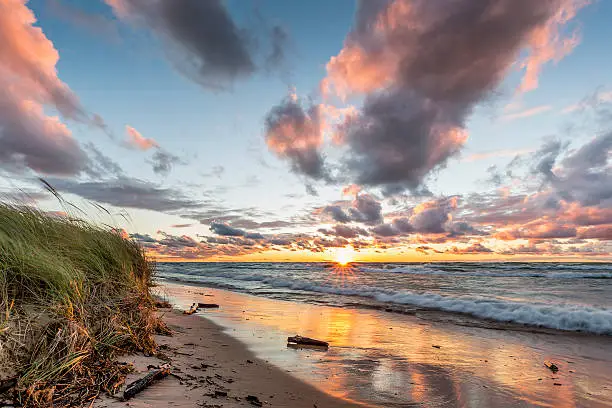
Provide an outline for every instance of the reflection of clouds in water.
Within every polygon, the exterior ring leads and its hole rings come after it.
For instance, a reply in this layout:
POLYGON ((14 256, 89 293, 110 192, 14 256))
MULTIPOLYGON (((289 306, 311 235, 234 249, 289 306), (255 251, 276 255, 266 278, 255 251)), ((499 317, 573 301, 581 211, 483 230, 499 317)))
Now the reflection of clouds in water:
MULTIPOLYGON (((226 328, 228 333, 244 342, 260 357, 286 370, 334 396, 386 406, 409 406, 413 404, 430 407, 494 407, 548 405, 563 407, 579 406, 605 405, 612 402, 612 393, 603 388, 612 376, 611 344, 600 337, 565 335, 552 336, 545 334, 465 327, 393 313, 321 306, 303 303, 281 301, 212 289, 197 289, 169 284, 170 295, 174 294, 185 305, 211 298, 194 299, 194 293, 200 291, 215 295, 214 300, 223 308, 205 315, 226 328), (296 334, 326 340, 331 346, 328 352, 286 349, 285 337, 296 334), (549 358, 562 365, 555 381, 541 362, 549 358), (564 387, 553 387, 552 381, 562 382, 564 387), (601 396, 594 393, 594 389, 601 389, 601 396), (564 364, 566 360, 574 361, 572 365, 564 364), (440 345, 440 349, 431 346, 440 345)), ((327 300, 329 295, 322 295, 321 301, 327 300)))

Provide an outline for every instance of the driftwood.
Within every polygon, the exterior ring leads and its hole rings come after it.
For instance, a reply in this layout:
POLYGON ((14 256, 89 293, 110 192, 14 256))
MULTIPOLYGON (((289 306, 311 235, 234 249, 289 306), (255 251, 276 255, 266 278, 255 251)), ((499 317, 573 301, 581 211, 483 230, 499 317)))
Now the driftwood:
POLYGON ((559 369, 554 363, 549 361, 545 361, 544 364, 547 368, 548 368, 554 373, 555 373, 560 370, 559 369))
POLYGON ((218 304, 210 303, 198 303, 198 308, 207 309, 215 308, 219 308, 219 306, 218 304))
POLYGON ((263 404, 259 399, 257 396, 249 395, 246 397, 246 401, 247 401, 252 405, 260 407, 264 405, 263 404))
POLYGON ((156 381, 165 378, 170 372, 169 367, 162 367, 159 369, 155 370, 148 373, 143 377, 129 384, 126 388, 123 394, 123 401, 128 400, 145 389, 156 381))
POLYGON ((197 312, 198 311, 198 307, 196 303, 193 303, 188 311, 183 311, 183 314, 190 315, 191 315, 197 312))
POLYGON ((287 340, 290 345, 292 343, 300 345, 316 346, 328 348, 330 343, 323 341, 306 337, 301 337, 303 336, 295 335, 297 336, 290 337, 289 336, 287 340))

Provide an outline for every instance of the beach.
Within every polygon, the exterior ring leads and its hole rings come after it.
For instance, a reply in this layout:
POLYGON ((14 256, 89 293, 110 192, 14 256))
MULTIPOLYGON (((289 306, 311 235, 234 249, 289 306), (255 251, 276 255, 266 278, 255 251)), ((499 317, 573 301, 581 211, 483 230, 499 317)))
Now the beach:
POLYGON ((190 407, 233 407, 254 406, 246 399, 249 395, 257 397, 263 406, 307 408, 318 407, 350 407, 359 405, 335 398, 284 372, 280 369, 258 358, 239 341, 224 333, 222 328, 210 320, 194 315, 185 315, 176 310, 162 309, 160 313, 173 332, 173 336, 157 336, 158 348, 163 358, 138 354, 123 356, 120 360, 134 365, 134 371, 126 379, 127 384, 144 376, 149 370, 147 366, 170 363, 172 375, 155 383, 132 399, 126 402, 106 396, 96 402, 94 406, 99 407, 190 407))
MULTIPOLYGON (((197 378, 181 383, 176 377, 164 379, 129 402, 131 406, 244 406, 246 395, 256 395, 265 406, 310 407, 374 406, 483 407, 605 407, 612 406, 612 348, 609 337, 512 327, 463 325, 434 312, 426 317, 375 310, 333 307, 260 297, 219 289, 165 282, 161 289, 178 310, 185 309, 193 302, 218 303, 220 309, 203 309, 191 317, 167 311, 164 318, 177 332, 173 337, 159 337, 158 342, 171 359, 180 376, 188 374, 197 378), (297 334, 330 341, 329 351, 287 348, 286 337, 297 334), (560 370, 554 373, 543 364, 547 361, 553 361, 560 370), (228 392, 227 397, 209 397, 218 389, 228 392), (205 369, 193 368, 203 363, 210 366, 205 369)), ((132 358, 139 370, 128 379, 142 375, 152 358, 132 358)), ((106 402, 99 406, 118 406, 106 402)))

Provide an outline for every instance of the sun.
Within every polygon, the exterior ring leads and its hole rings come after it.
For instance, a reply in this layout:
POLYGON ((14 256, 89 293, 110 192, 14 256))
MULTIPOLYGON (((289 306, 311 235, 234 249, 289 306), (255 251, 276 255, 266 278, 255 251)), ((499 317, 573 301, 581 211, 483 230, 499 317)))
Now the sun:
POLYGON ((345 266, 349 264, 349 263, 353 261, 353 256, 352 251, 347 248, 340 248, 336 250, 335 255, 335 262, 341 266, 345 266))

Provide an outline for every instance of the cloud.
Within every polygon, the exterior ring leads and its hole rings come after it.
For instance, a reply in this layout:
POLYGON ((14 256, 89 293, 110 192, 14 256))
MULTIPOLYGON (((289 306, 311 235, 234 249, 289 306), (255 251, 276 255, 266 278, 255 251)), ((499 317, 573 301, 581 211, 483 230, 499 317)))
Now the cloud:
POLYGON ((612 149, 612 132, 600 134, 578 149, 567 154, 565 158, 559 160, 568 146, 558 141, 550 141, 533 155, 536 160, 535 171, 543 177, 546 183, 552 187, 554 194, 550 199, 560 198, 566 201, 577 201, 586 206, 596 205, 605 202, 612 204, 612 174, 608 163, 612 149))
POLYGON ((465 248, 452 247, 448 252, 455 254, 473 254, 492 253, 493 251, 480 243, 475 243, 465 248))
POLYGON ((355 93, 365 93, 364 105, 358 113, 350 116, 340 127, 341 139, 349 150, 343 161, 344 168, 360 185, 385 187, 389 192, 405 189, 417 189, 431 172, 444 166, 448 159, 459 152, 467 139, 465 123, 475 106, 486 99, 525 50, 523 91, 533 88, 543 64, 566 54, 572 47, 559 36, 559 28, 571 19, 583 4, 569 0, 534 2, 530 0, 442 1, 417 1, 397 0, 393 1, 359 3, 354 26, 339 54, 327 63, 327 76, 321 84, 326 95, 337 94, 342 97, 355 93))
POLYGON ((48 179, 47 181, 58 191, 74 194, 90 200, 119 207, 142 209, 164 212, 169 212, 188 209, 200 208, 202 203, 187 197, 178 190, 160 187, 152 183, 130 178, 118 178, 113 180, 95 181, 79 181, 63 179, 48 179))
POLYGON ((552 110, 552 106, 548 105, 543 105, 535 107, 529 109, 514 113, 504 115, 501 119, 507 121, 523 118, 529 117, 541 114, 552 110))
POLYGON ((73 137, 69 129, 56 117, 45 116, 42 106, 24 99, 26 96, 21 94, 0 78, 0 166, 17 170, 28 168, 37 172, 50 175, 75 175, 86 169, 89 160, 86 154, 73 137))
POLYGON ((365 229, 357 227, 351 227, 343 224, 339 224, 333 226, 331 230, 319 229, 319 233, 320 232, 326 235, 332 235, 340 237, 349 239, 350 238, 356 238, 360 236, 368 236, 369 234, 365 229))
POLYGON ((608 241, 612 240, 612 224, 610 225, 605 225, 597 226, 586 228, 581 229, 578 234, 578 238, 585 239, 589 239, 608 240, 608 241))
POLYGON ((503 149, 501 150, 493 150, 481 152, 474 153, 469 155, 465 157, 464 161, 471 162, 493 158, 504 157, 514 157, 534 152, 532 149, 503 149))
POLYGON ((181 158, 166 151, 159 148, 152 157, 151 162, 153 170, 156 174, 164 175, 168 175, 172 169, 175 165, 184 163, 181 158))
POLYGON ((227 236, 243 236, 247 233, 245 231, 240 229, 234 228, 226 224, 213 222, 210 226, 210 230, 214 233, 218 235, 227 236))
POLYGON ((54 15, 73 24, 78 27, 89 31, 93 33, 107 38, 118 39, 119 35, 116 23, 100 14, 91 14, 82 9, 73 6, 60 0, 47 0, 47 7, 54 15))
POLYGON ((265 42, 271 44, 272 50, 266 61, 268 68, 281 61, 286 40, 286 33, 282 28, 276 27, 265 33, 250 32, 238 26, 221 0, 105 0, 119 18, 148 27, 163 41, 168 56, 178 71, 204 87, 220 90, 228 88, 235 80, 247 77, 254 73, 257 68, 254 46, 263 36, 265 42))
POLYGON ((58 78, 56 68, 59 57, 57 50, 39 27, 35 27, 36 18, 30 9, 21 1, 0 0, 0 37, 2 41, 0 48, 0 160, 3 166, 18 170, 26 167, 41 173, 55 175, 72 175, 77 174, 87 167, 88 158, 77 142, 73 138, 68 128, 56 116, 47 116, 44 111, 45 105, 54 108, 67 118, 88 123, 89 119, 75 94, 58 78))
POLYGON ((265 65, 268 69, 272 69, 280 65, 284 62, 285 58, 285 51, 288 42, 289 36, 287 32, 283 27, 277 25, 271 28, 271 49, 270 53, 266 58, 265 65))
POLYGON ((265 139, 270 150, 280 157, 288 160, 291 164, 293 171, 299 174, 303 174, 317 180, 328 178, 327 170, 325 169, 324 160, 319 150, 323 144, 322 121, 319 105, 313 105, 305 109, 296 96, 292 94, 286 98, 278 105, 272 108, 265 118, 265 139))
POLYGON ((513 230, 506 230, 496 235, 496 238, 504 240, 527 239, 543 239, 566 238, 571 238, 576 237, 577 231, 575 227, 566 225, 560 225, 554 222, 546 223, 536 219, 535 221, 528 223, 521 227, 513 230))
POLYGON ((223 223, 212 222, 209 229, 214 233, 218 235, 224 236, 239 237, 244 237, 248 239, 255 240, 263 240, 264 236, 259 233, 251 233, 228 225, 223 223))
POLYGON ((85 146, 91 155, 88 166, 84 171, 93 178, 104 178, 109 176, 122 177, 124 174, 123 170, 120 165, 115 162, 109 157, 102 153, 92 142, 85 144, 85 146))
POLYGON ((375 225, 383 222, 382 207, 381 203, 369 194, 365 193, 361 194, 358 194, 348 207, 344 201, 341 206, 337 204, 325 206, 320 213, 330 216, 335 221, 341 223, 355 222, 362 223, 369 225, 375 225), (346 206, 346 210, 342 208, 346 206))
POLYGON ((375 225, 383 222, 382 207, 380 203, 372 196, 368 194, 362 194, 357 196, 353 202, 353 207, 349 208, 348 211, 350 216, 353 221, 360 222, 369 225, 375 225))
POLYGON ((568 106, 561 111, 566 114, 578 111, 582 111, 588 108, 596 107, 601 104, 604 104, 612 102, 612 91, 601 90, 597 90, 596 92, 577 103, 568 106))
POLYGON ((152 148, 159 148, 159 145, 154 139, 146 138, 139 132, 134 128, 126 124, 125 131, 126 129, 127 140, 126 145, 130 147, 146 151, 152 148))
POLYGON ((351 219, 340 206, 334 205, 330 205, 332 206, 325 206, 322 213, 329 214, 334 221, 342 223, 347 223, 351 221, 351 219))
POLYGON ((448 234, 448 237, 454 237, 462 235, 482 235, 483 233, 474 228, 466 222, 451 223, 452 217, 451 213, 457 209, 458 201, 458 197, 452 196, 424 202, 406 211, 404 216, 394 218, 390 223, 382 224, 370 229, 377 236, 390 237, 414 234, 448 234))

